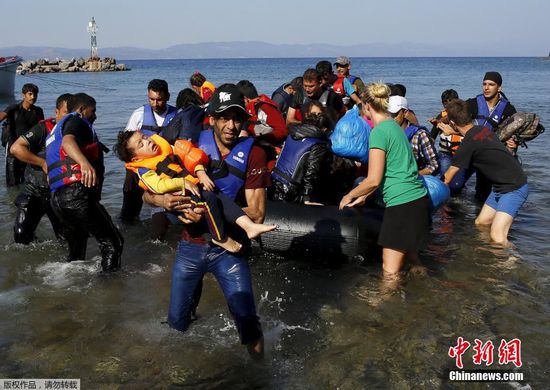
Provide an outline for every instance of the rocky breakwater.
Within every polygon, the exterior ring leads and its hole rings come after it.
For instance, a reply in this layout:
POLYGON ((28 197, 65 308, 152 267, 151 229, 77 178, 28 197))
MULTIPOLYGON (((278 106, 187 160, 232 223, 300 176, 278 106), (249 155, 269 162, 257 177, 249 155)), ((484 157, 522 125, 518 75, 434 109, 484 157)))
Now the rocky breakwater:
POLYGON ((124 71, 131 70, 124 64, 117 64, 115 58, 108 58, 101 59, 86 59, 82 58, 78 59, 73 58, 69 60, 57 59, 53 60, 41 59, 21 62, 17 70, 17 74, 42 73, 81 72, 119 71, 124 71))

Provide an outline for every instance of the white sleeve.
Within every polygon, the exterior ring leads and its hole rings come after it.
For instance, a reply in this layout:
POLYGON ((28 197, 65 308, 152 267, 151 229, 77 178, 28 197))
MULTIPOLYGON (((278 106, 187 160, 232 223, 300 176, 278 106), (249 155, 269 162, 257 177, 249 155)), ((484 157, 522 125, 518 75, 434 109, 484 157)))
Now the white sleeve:
POLYGON ((132 114, 126 126, 125 130, 127 131, 131 131, 140 130, 143 122, 144 113, 144 109, 142 105, 141 107, 137 108, 132 114))

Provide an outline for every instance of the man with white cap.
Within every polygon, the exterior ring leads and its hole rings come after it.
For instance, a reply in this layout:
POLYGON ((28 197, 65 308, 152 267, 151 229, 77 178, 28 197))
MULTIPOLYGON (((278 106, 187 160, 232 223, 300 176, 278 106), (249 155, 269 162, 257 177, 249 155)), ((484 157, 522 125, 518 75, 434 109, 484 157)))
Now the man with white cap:
POLYGON ((396 96, 390 96, 389 99, 388 111, 401 128, 403 128, 412 147, 414 156, 418 166, 419 175, 436 175, 439 171, 439 162, 435 147, 434 141, 429 132, 425 127, 411 123, 405 118, 408 110, 408 103, 406 97, 396 96))

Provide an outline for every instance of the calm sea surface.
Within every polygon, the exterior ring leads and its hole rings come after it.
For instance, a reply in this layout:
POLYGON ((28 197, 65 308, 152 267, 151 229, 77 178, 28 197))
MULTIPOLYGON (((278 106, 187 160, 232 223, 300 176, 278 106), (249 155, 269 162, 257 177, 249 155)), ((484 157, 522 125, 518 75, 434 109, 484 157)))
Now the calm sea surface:
MULTIPOLYGON (((310 258, 283 258, 258 252, 250 259, 258 308, 265 332, 267 354, 264 364, 251 363, 238 338, 217 283, 212 277, 207 277, 197 320, 185 335, 169 329, 165 322, 177 229, 173 229, 167 245, 148 241, 150 226, 144 209, 141 223, 121 227, 125 240, 122 271, 108 278, 99 273, 99 252, 94 240, 89 240, 88 261, 64 263, 65 248, 56 243, 46 218, 38 229, 39 242, 26 247, 13 244, 14 199, 19 189, 4 187, 4 165, 0 169, 0 378, 80 378, 85 389, 212 388, 434 388, 548 388, 550 375, 550 246, 548 239, 550 192, 547 133, 520 151, 532 192, 509 233, 515 249, 505 250, 488 245, 488 231, 476 229, 473 222, 478 209, 471 189, 439 211, 435 218, 432 240, 422 259, 430 269, 429 276, 407 276, 397 291, 387 297, 380 288, 380 264, 356 259, 338 268, 329 268, 310 258), (447 352, 460 336, 473 345, 463 356, 465 369, 474 369, 472 351, 475 338, 495 343, 493 369, 523 372, 524 380, 506 384, 452 383, 447 380, 447 370, 455 366, 447 352), (501 340, 521 339, 522 367, 498 364, 498 347, 501 340)), ((174 104, 178 91, 187 86, 188 76, 198 69, 216 84, 250 79, 262 93, 270 94, 276 87, 314 66, 319 59, 236 59, 228 60, 185 60, 125 61, 133 70, 120 73, 87 73, 16 76, 16 91, 27 81, 40 85, 39 104, 48 116, 53 113, 55 99, 60 93, 85 91, 98 100, 97 130, 103 143, 112 145, 134 109, 146 102, 146 85, 154 77, 168 80, 174 104)), ((505 93, 519 111, 537 112, 549 128, 550 124, 550 62, 535 58, 352 58, 352 72, 365 80, 405 83, 409 102, 421 122, 440 111, 440 94, 444 89, 455 88, 463 99, 479 94, 484 71, 497 70, 503 75, 505 93)), ((102 203, 115 218, 122 203, 123 165, 109 153, 102 203)), ((1 109, 14 100, 1 100, 1 109)))

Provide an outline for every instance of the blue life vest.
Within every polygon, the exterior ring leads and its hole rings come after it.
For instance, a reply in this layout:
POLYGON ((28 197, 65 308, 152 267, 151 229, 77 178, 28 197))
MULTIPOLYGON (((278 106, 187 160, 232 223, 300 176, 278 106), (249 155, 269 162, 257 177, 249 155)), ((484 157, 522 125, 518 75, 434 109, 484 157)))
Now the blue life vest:
POLYGON ((198 145, 201 149, 205 151, 210 160, 209 167, 209 175, 221 192, 234 200, 245 182, 249 156, 254 143, 254 139, 250 137, 240 138, 225 159, 222 159, 214 138, 214 134, 213 130, 206 130, 201 132, 198 145))
POLYGON ((500 99, 497 105, 490 114, 487 103, 483 95, 481 94, 476 97, 478 111, 478 115, 474 122, 476 125, 480 125, 488 128, 492 130, 498 126, 502 120, 502 116, 506 106, 509 103, 508 100, 501 95, 500 99))
POLYGON ((404 131, 410 143, 415 134, 420 130, 423 129, 427 131, 429 131, 423 126, 419 126, 414 124, 410 124, 404 131))
POLYGON ((288 94, 285 90, 284 88, 290 85, 288 84, 290 83, 285 83, 277 88, 272 94, 271 98, 272 100, 274 99, 276 95, 280 95, 282 97, 283 101, 283 107, 279 107, 279 108, 282 112, 288 110, 288 106, 291 104, 293 95, 288 94))
MULTIPOLYGON (((48 179, 51 192, 54 192, 63 186, 82 181, 81 177, 80 165, 66 154, 62 147, 63 134, 62 131, 64 126, 67 121, 75 116, 81 117, 78 113, 74 112, 64 116, 55 126, 46 139, 46 161, 48 168, 48 179)), ((92 134, 93 142, 89 144, 80 147, 81 151, 92 165, 100 159, 102 151, 100 147, 96 133, 91 124, 86 119, 81 118, 88 126, 92 134)))
POLYGON ((358 77, 353 75, 349 75, 347 78, 350 82, 352 84, 358 79, 360 78, 358 77))
POLYGON ((295 176, 302 169, 300 169, 309 154, 310 151, 313 146, 320 143, 325 143, 328 141, 318 138, 303 138, 296 141, 292 136, 288 136, 285 142, 272 173, 272 178, 286 185, 298 185, 300 184, 295 176))
POLYGON ((144 109, 142 126, 141 129, 144 130, 148 130, 153 131, 158 134, 167 126, 177 113, 177 109, 171 105, 167 105, 167 113, 163 122, 162 126, 158 126, 156 121, 154 115, 152 107, 148 104, 143 106, 144 109))
MULTIPOLYGON (((416 161, 419 169, 421 169, 430 163, 431 158, 427 151, 419 146, 418 149, 418 156, 413 152, 416 161)), ((410 124, 405 130, 405 134, 410 142, 412 142, 412 139, 416 133, 418 133, 420 130, 424 130, 427 134, 430 139, 429 133, 430 134, 426 127, 413 124, 410 124)), ((434 145, 431 146, 435 149, 434 145)))

